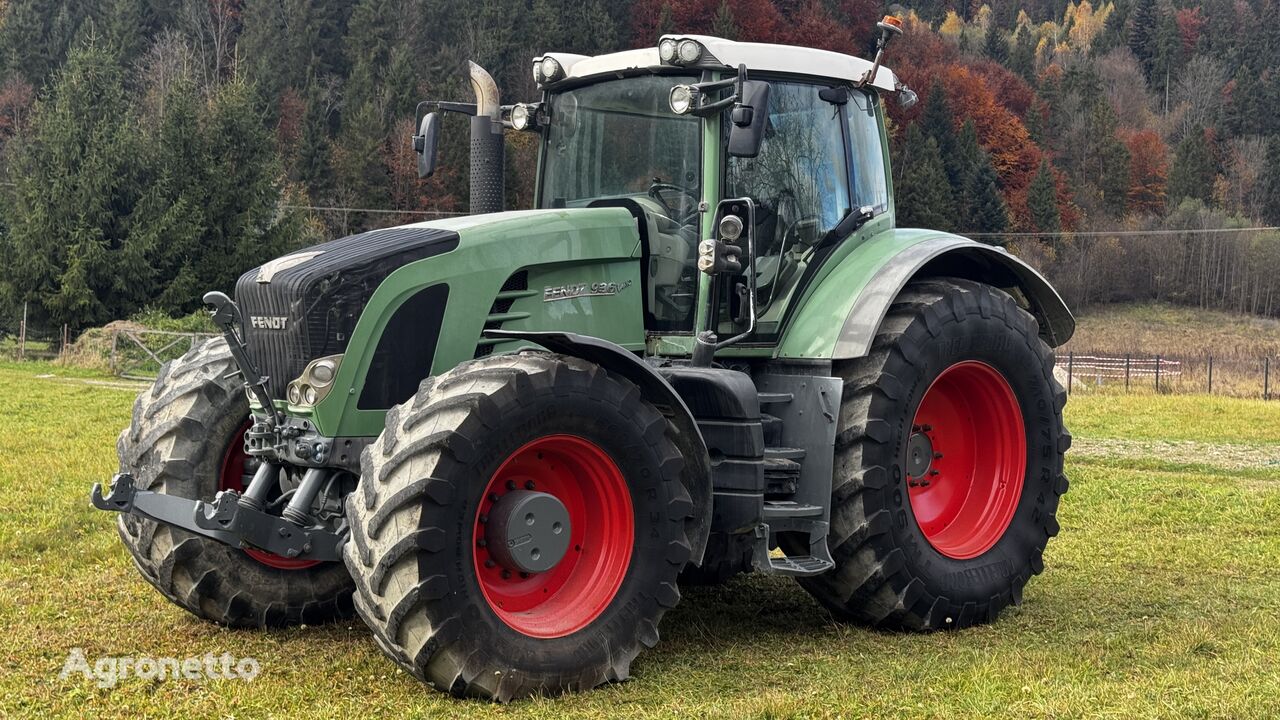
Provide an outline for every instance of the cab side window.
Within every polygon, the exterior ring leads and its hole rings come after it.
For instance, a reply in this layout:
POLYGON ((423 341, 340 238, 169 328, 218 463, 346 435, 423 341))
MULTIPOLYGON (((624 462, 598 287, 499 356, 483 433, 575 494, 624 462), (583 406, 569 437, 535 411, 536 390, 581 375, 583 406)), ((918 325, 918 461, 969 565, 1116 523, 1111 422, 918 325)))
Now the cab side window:
POLYGON ((757 203, 756 262, 759 314, 766 319, 772 303, 784 296, 806 260, 809 250, 851 209, 851 199, 842 106, 819 97, 825 86, 804 83, 773 81, 768 122, 762 147, 756 158, 728 158, 724 197, 750 197, 757 203))
POLYGON ((872 94, 853 90, 847 107, 848 127, 852 157, 853 176, 852 183, 854 201, 856 208, 871 208, 876 215, 888 209, 888 192, 880 126, 877 114, 881 109, 872 94))

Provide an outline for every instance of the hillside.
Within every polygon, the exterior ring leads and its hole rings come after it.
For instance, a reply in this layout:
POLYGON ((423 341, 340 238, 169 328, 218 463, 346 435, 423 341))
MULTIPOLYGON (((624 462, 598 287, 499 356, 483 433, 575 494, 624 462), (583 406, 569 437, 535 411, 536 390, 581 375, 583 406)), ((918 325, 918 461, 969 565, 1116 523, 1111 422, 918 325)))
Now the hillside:
POLYGON ((1257 358, 1267 355, 1280 356, 1280 321, 1247 315, 1161 304, 1128 304, 1088 308, 1078 313, 1076 334, 1064 350, 1143 355, 1208 355, 1257 358))

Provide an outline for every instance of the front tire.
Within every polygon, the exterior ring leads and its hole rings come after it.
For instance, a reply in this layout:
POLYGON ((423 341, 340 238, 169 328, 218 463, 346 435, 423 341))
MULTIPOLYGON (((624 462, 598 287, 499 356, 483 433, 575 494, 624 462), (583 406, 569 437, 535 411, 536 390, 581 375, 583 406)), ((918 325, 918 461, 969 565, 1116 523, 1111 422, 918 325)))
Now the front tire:
POLYGON ((933 279, 911 283, 895 301, 867 356, 835 367, 845 382, 836 451, 829 541, 837 567, 824 575, 800 580, 803 586, 839 617, 875 626, 921 630, 959 628, 993 620, 1004 607, 1021 602, 1024 584, 1043 569, 1042 551, 1059 529, 1055 511, 1068 486, 1062 462, 1071 441, 1061 419, 1067 395, 1053 377, 1053 353, 1038 335, 1037 322, 1007 294, 987 285, 959 279, 933 279))
POLYGON ((346 503, 353 533, 343 556, 357 583, 356 607, 383 651, 412 675, 443 691, 498 700, 584 689, 627 678, 632 658, 658 641, 658 621, 681 597, 675 580, 691 556, 690 536, 695 527, 689 484, 693 477, 679 451, 674 426, 643 398, 633 384, 581 359, 545 353, 525 352, 470 361, 423 383, 414 399, 389 411, 384 432, 363 454, 361 483, 346 503))
MULTIPOLYGON (((117 519, 118 532, 144 578, 169 600, 197 616, 221 624, 239 627, 274 627, 301 623, 316 624, 351 616, 353 584, 341 562, 312 563, 287 559, 257 550, 247 551, 127 513, 117 519)), ((131 425, 120 435, 117 445, 121 471, 134 474, 138 488, 190 499, 212 500, 219 490, 239 485, 244 470, 231 469, 230 464, 244 461, 243 434, 249 414, 248 403, 225 340, 219 338, 203 342, 182 357, 163 366, 154 384, 135 400, 131 425)))

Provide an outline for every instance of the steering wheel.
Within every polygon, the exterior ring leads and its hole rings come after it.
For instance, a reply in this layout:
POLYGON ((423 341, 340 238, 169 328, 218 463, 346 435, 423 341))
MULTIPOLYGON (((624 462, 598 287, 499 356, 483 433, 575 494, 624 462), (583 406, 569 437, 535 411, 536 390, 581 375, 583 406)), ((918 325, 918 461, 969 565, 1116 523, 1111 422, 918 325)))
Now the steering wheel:
POLYGON ((683 225, 690 225, 696 217, 700 197, 697 192, 689 188, 671 183, 663 182, 655 178, 648 189, 648 195, 664 207, 669 217, 683 225), (676 193, 686 196, 690 200, 689 205, 692 210, 677 217, 677 207, 670 203, 663 197, 663 193, 676 193))

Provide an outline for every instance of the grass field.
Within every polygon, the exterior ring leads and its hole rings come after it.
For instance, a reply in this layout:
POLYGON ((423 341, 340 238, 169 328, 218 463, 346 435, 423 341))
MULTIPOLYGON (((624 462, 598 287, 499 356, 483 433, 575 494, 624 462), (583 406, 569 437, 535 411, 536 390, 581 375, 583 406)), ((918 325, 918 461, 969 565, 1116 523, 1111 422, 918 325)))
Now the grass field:
POLYGON ((1047 549, 1045 574, 1028 585, 1023 606, 1007 612, 992 626, 934 635, 891 634, 836 624, 792 580, 750 575, 717 589, 690 589, 662 626, 663 642, 635 662, 632 681, 585 694, 499 706, 451 699, 428 690, 384 660, 359 622, 270 632, 232 631, 197 621, 163 599, 137 575, 114 533, 113 518, 88 506, 88 487, 114 472, 114 436, 127 421, 134 390, 98 383, 92 374, 28 363, 0 366, 0 694, 0 716, 343 717, 760 717, 765 718, 896 717, 952 718, 1101 717, 1266 718, 1280 714, 1280 418, 1280 404, 1222 398, 1079 396, 1067 408, 1078 446, 1068 458, 1072 485, 1059 514, 1063 532, 1047 549), (78 676, 59 681, 57 674, 73 647, 82 647, 90 662, 105 656, 185 657, 224 653, 259 659, 263 671, 255 681, 128 680, 109 691, 78 676))

